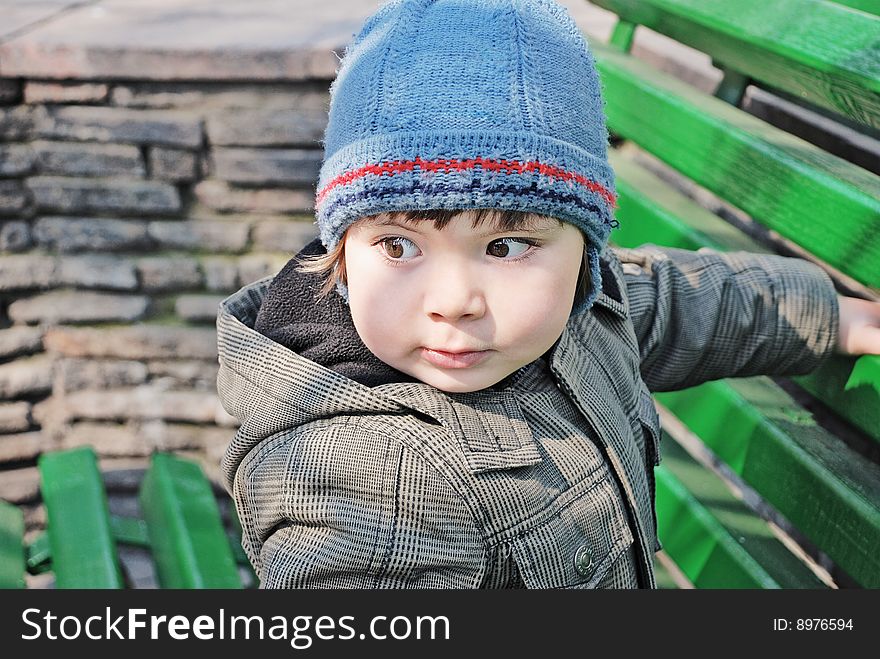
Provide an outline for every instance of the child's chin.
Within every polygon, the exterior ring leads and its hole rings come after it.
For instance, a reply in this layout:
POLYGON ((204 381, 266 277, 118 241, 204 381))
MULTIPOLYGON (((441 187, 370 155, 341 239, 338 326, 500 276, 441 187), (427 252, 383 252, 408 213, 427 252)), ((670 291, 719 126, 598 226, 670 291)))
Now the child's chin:
MULTIPOLYGON (((415 377, 441 391, 448 393, 470 393, 486 389, 503 380, 503 377, 494 379, 483 374, 472 373, 467 374, 461 373, 454 376, 443 373, 416 374, 415 377)), ((462 371, 466 369, 459 369, 462 371)))

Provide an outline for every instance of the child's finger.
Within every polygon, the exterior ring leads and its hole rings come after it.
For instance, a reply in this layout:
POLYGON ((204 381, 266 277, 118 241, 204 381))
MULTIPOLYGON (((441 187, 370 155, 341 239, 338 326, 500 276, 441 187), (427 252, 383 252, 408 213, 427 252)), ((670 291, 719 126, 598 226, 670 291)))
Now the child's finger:
POLYGON ((850 344, 847 348, 851 354, 880 354, 880 327, 864 325, 853 330, 850 339, 850 344))

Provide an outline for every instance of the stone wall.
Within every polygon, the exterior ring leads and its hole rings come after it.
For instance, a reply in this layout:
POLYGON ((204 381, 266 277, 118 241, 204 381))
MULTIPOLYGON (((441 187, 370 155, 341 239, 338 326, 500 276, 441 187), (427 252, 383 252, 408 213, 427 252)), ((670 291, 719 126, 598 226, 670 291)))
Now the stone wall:
POLYGON ((0 473, 0 498, 26 505, 39 499, 36 459, 42 451, 90 443, 106 461, 147 457, 154 449, 173 450, 197 456, 214 479, 220 454, 234 431, 234 421, 220 406, 215 388, 217 357, 214 324, 218 301, 245 284, 277 271, 314 233, 312 206, 327 112, 329 79, 261 83, 113 80, 60 81, 44 79, 0 78, 0 473))

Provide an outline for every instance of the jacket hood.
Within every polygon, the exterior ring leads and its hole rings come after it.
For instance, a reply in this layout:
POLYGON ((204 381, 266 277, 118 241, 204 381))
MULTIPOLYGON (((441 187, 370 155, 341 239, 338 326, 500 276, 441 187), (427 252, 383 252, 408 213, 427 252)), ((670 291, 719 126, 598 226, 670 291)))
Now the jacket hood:
POLYGON ((282 430, 298 426, 321 418, 368 413, 397 414, 407 410, 406 406, 332 369, 312 361, 257 331, 255 326, 263 300, 267 297, 273 280, 271 276, 250 284, 222 302, 218 311, 217 328, 219 363, 217 386, 220 399, 226 411, 237 418, 241 424, 221 463, 227 486, 231 490, 236 469, 246 454, 262 440, 282 430))
POLYGON ((275 277, 262 302, 254 326, 255 330, 309 360, 322 365, 357 382, 371 387, 392 382, 413 382, 414 378, 391 367, 376 357, 365 345, 356 331, 349 308, 336 289, 319 301, 315 299, 322 281, 318 275, 300 272, 297 268, 299 258, 327 254, 324 247, 317 238, 304 247, 275 277))

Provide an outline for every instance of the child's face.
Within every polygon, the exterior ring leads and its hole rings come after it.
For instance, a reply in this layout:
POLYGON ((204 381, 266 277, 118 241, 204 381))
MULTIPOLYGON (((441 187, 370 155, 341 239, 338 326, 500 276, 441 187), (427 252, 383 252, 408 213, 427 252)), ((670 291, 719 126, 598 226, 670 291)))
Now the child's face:
POLYGON ((356 223, 346 232, 345 261, 350 307, 355 326, 365 345, 385 363, 439 389, 450 392, 469 392, 485 389, 542 355, 561 335, 572 308, 584 246, 582 234, 575 226, 541 217, 535 229, 498 232, 489 222, 473 228, 470 214, 460 214, 439 232, 431 221, 385 224, 356 223))

